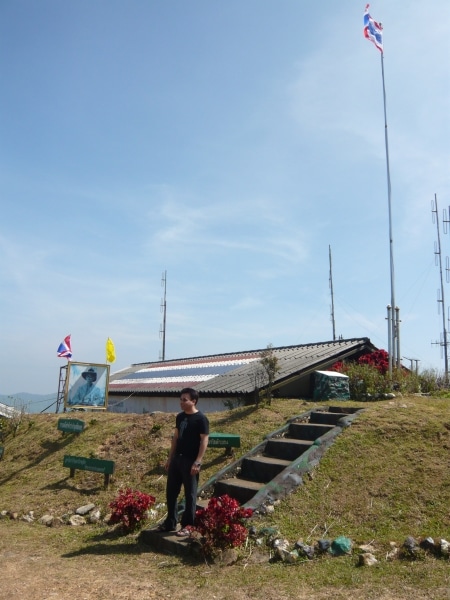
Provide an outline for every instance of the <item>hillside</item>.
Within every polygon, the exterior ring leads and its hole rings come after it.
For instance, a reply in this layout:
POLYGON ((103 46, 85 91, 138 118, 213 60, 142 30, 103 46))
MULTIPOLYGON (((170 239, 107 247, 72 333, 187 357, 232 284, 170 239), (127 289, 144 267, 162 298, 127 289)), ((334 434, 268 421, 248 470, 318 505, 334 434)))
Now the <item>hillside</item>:
POLYGON ((57 393, 47 394, 35 394, 24 392, 19 392, 7 395, 0 394, 0 402, 7 405, 20 410, 24 409, 27 413, 54 412, 55 409, 57 393))
MULTIPOLYGON (((190 579, 185 581, 185 567, 180 559, 157 556, 137 544, 134 536, 118 539, 103 525, 81 529, 66 527, 57 529, 6 519, 1 520, 0 552, 6 557, 2 585, 14 585, 15 570, 20 565, 26 570, 16 593, 31 599, 48 597, 33 595, 35 587, 48 594, 60 568, 67 574, 68 566, 79 560, 79 568, 95 564, 110 575, 91 593, 86 588, 83 598, 116 598, 183 597, 181 585, 193 591, 200 585, 203 589, 202 598, 215 598, 222 585, 221 598, 301 598, 313 594, 315 598, 326 598, 332 589, 334 597, 406 598, 414 591, 414 598, 447 598, 450 588, 448 561, 428 557, 411 563, 390 563, 381 560, 389 549, 389 541, 401 542, 409 535, 450 539, 450 427, 449 400, 412 397, 398 400, 350 405, 367 409, 338 439, 304 485, 278 505, 272 515, 258 521, 256 526, 275 525, 292 543, 300 538, 312 540, 345 534, 356 543, 374 542, 381 563, 372 570, 356 569, 353 557, 311 562, 294 568, 302 577, 302 584, 293 582, 288 568, 279 563, 255 565, 248 561, 242 570, 242 565, 214 571, 214 578, 206 577, 203 566, 190 566, 190 579), (41 557, 54 562, 53 576, 31 569, 33 581, 26 580, 30 561, 38 546, 41 557), (127 581, 128 588, 107 595, 107 581, 118 577, 127 581), (156 586, 154 597, 143 582, 143 560, 147 566, 144 570, 156 586), (168 561, 172 568, 162 573, 160 565, 168 561), (233 586, 229 584, 230 571, 233 575, 233 586), (277 582, 277 594, 270 594, 277 582)), ((82 434, 63 434, 57 430, 57 420, 64 415, 46 414, 25 416, 15 436, 9 435, 4 442, 5 453, 0 465, 0 510, 23 514, 33 511, 37 519, 48 511, 60 516, 88 502, 97 504, 104 514, 119 488, 129 486, 153 494, 158 502, 164 502, 165 477, 162 465, 167 454, 175 416, 159 413, 152 415, 133 415, 79 413, 72 415, 85 420, 86 428, 82 434), (103 477, 97 474, 78 471, 72 480, 62 464, 64 454, 110 459, 116 462, 116 474, 108 490, 103 490, 103 477)), ((241 434, 242 454, 261 441, 264 435, 280 427, 289 418, 310 409, 314 404, 291 400, 276 400, 270 408, 247 407, 209 415, 212 431, 241 434)), ((230 461, 221 450, 209 449, 204 464, 202 482, 230 461)), ((71 586, 54 598, 72 598, 78 580, 74 577, 71 586)))

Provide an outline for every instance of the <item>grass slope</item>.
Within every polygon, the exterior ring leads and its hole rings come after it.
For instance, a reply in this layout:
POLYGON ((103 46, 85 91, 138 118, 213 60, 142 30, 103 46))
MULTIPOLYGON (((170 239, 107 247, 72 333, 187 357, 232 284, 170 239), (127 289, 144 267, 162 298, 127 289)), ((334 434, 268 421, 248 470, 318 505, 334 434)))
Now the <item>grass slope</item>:
MULTIPOLYGON (((450 539, 450 417, 448 400, 412 397, 398 400, 349 405, 367 409, 336 441, 305 483, 276 507, 273 515, 255 518, 255 526, 275 525, 292 544, 301 537, 305 542, 345 535, 355 544, 373 542, 379 563, 373 568, 357 568, 354 556, 307 561, 291 565, 254 561, 257 553, 247 551, 236 566, 224 568, 208 565, 186 565, 177 557, 160 557, 137 543, 135 536, 117 537, 104 525, 75 528, 50 528, 7 519, 0 520, 0 554, 3 563, 2 586, 10 597, 45 598, 56 588, 60 598, 70 598, 80 584, 77 572, 91 573, 93 584, 83 589, 83 599, 113 598, 196 597, 200 588, 203 599, 267 598, 281 600, 289 598, 362 597, 369 599, 450 598, 449 560, 427 557, 412 562, 384 560, 391 540, 401 543, 407 535, 450 539), (37 548, 42 561, 53 566, 49 576, 42 567, 34 570, 37 548), (19 586, 15 569, 24 568, 19 586)), ((4 442, 5 454, 0 464, 0 509, 22 514, 32 510, 37 518, 48 511, 60 516, 87 502, 95 502, 106 514, 108 505, 121 487, 129 486, 153 494, 158 502, 164 502, 165 475, 162 466, 168 451, 175 415, 130 415, 77 413, 87 423, 83 434, 63 434, 57 430, 58 414, 32 415, 25 417, 14 438, 11 434, 4 442), (116 462, 116 475, 108 491, 103 489, 103 476, 78 470, 73 479, 62 465, 64 454, 110 459, 116 462)), ((312 408, 313 404, 291 400, 277 400, 268 408, 247 407, 209 415, 212 431, 241 434, 241 455, 261 441, 264 435, 282 426, 287 419, 312 408)), ((202 482, 231 461, 221 450, 209 449, 204 464, 202 482)))

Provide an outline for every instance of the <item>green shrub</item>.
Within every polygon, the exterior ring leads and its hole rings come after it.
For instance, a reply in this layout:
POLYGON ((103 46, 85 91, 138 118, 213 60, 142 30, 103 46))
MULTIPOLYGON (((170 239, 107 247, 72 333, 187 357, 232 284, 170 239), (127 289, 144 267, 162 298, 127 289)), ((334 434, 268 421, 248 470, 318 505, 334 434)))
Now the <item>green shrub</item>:
POLYGON ((399 393, 406 394, 417 393, 421 391, 421 384, 419 376, 402 369, 394 369, 392 375, 388 373, 383 374, 379 369, 369 364, 361 364, 352 362, 344 364, 341 371, 349 377, 349 388, 351 400, 362 400, 378 398, 384 398, 386 394, 393 393, 399 393))
POLYGON ((420 384, 420 391, 423 393, 427 393, 434 394, 439 393, 440 396, 442 393, 448 393, 448 382, 446 379, 444 374, 439 372, 435 369, 426 369, 419 374, 418 377, 420 384))
POLYGON ((375 367, 369 364, 347 363, 343 372, 349 377, 349 388, 351 400, 364 400, 383 395, 391 391, 391 383, 388 378, 384 375, 375 367))

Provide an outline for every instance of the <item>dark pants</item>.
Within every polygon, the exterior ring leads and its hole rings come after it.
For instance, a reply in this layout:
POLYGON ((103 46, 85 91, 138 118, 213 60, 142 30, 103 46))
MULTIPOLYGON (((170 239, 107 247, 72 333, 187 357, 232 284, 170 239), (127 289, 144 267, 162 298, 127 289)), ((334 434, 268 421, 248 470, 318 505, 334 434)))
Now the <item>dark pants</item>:
POLYGON ((199 476, 190 473, 194 459, 189 458, 181 455, 176 455, 171 461, 169 466, 167 480, 166 490, 167 510, 168 512, 165 524, 168 529, 175 529, 178 521, 178 497, 183 485, 185 497, 185 509, 181 518, 181 526, 194 525, 196 506, 198 482, 199 476))

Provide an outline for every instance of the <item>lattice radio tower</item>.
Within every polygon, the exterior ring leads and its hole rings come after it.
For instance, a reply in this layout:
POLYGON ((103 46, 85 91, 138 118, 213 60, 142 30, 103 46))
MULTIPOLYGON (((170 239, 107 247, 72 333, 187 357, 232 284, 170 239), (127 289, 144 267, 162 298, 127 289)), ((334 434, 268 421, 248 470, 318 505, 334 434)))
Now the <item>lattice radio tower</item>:
POLYGON ((160 328, 160 337, 162 340, 162 349, 159 357, 161 361, 165 361, 166 334, 166 320, 167 304, 166 300, 167 280, 167 271, 164 271, 162 275, 161 284, 164 289, 163 296, 160 309, 163 314, 163 322, 160 328))
MULTIPOLYGON (((440 237, 439 217, 438 212, 437 195, 435 194, 434 198, 431 202, 432 218, 436 224, 437 234, 437 242, 435 242, 435 248, 434 252, 436 265, 439 266, 440 276, 440 289, 438 288, 437 292, 438 312, 440 315, 440 305, 442 305, 442 315, 443 333, 441 333, 441 338, 439 342, 432 342, 432 344, 440 345, 442 349, 443 347, 445 371, 445 381, 448 382, 448 343, 446 321, 446 312, 444 290, 441 244, 440 237)), ((446 279, 448 283, 450 280, 450 271, 449 258, 446 256, 446 279)), ((447 234, 449 221, 445 210, 444 208, 444 216, 443 220, 444 224, 444 232, 447 234)))
POLYGON ((332 260, 331 247, 329 244, 329 283, 331 298, 331 317, 333 337, 333 341, 337 340, 336 339, 335 317, 334 308, 334 293, 333 289, 332 268, 332 260))

